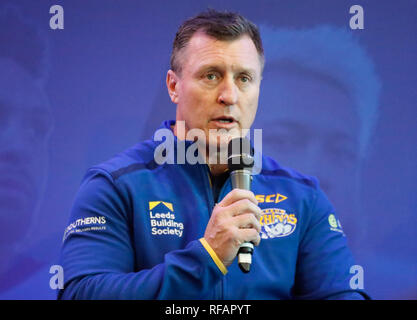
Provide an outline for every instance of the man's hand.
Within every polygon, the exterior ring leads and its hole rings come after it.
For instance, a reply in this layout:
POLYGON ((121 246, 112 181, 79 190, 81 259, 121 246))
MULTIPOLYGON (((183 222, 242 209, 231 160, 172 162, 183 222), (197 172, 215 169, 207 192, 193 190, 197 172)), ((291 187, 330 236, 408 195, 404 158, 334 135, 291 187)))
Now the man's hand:
POLYGON ((205 239, 226 267, 230 265, 236 256, 240 246, 244 242, 253 242, 255 246, 259 245, 261 239, 259 234, 261 230, 261 226, 259 221, 262 211, 257 205, 258 203, 254 194, 250 191, 239 189, 234 189, 225 196, 223 200, 214 207, 212 214, 205 231, 204 237, 205 239))

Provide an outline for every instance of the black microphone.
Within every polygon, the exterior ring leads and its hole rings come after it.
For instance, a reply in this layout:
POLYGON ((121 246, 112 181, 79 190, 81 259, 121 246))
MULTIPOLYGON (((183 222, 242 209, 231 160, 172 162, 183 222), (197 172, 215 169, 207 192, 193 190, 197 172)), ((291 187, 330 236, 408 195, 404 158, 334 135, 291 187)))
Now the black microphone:
MULTIPOLYGON (((228 167, 230 172, 232 187, 241 189, 250 190, 252 177, 251 174, 254 163, 253 153, 254 154, 253 148, 251 147, 249 139, 239 137, 231 140, 228 145, 228 167)), ((249 273, 251 267, 253 250, 255 245, 251 242, 244 242, 240 247, 238 253, 238 264, 243 273, 249 273)))

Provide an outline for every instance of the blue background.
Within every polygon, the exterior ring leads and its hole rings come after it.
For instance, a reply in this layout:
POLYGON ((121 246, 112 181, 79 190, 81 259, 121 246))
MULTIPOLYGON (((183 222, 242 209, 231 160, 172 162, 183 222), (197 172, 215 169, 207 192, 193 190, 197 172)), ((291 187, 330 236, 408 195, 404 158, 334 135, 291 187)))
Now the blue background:
POLYGON ((147 1, 74 0, 67 1, 2 1, 0 11, 11 3, 31 29, 39 31, 48 46, 39 57, 34 46, 28 45, 12 23, 1 32, 12 36, 0 38, 0 82, 8 99, 0 98, 0 173, 10 178, 0 179, 1 261, 6 261, 0 271, 0 299, 54 299, 57 293, 49 287, 49 268, 58 262, 59 249, 73 199, 85 170, 143 139, 148 138, 165 118, 174 118, 175 106, 170 102, 165 85, 172 42, 179 23, 208 7, 238 11, 266 30, 264 38, 266 65, 257 118, 254 127, 264 129, 264 152, 273 155, 278 162, 318 177, 336 208, 358 264, 363 267, 365 290, 375 299, 417 299, 417 196, 416 100, 417 96, 417 1, 309 1, 305 0, 259 1, 147 1), (21 106, 20 116, 29 114, 34 99, 22 89, 25 85, 11 86, 15 77, 26 83, 36 82, 49 101, 41 118, 37 112, 19 127, 7 117, 21 106), (375 105, 375 124, 368 144, 361 135, 357 111, 370 105, 375 105), (306 128, 303 123, 318 125, 324 133, 313 140, 308 132, 303 135, 301 130, 284 130, 283 119, 290 118, 302 121, 292 126, 306 128), (354 4, 361 4, 364 10, 364 30, 351 30, 349 8, 354 4), (59 3, 64 9, 64 30, 51 30, 49 7, 59 3), (13 55, 20 56, 17 60, 39 65, 39 72, 30 72, 11 62, 13 55), (9 168, 15 168, 17 178, 21 161, 32 184, 24 186, 23 178, 15 179, 9 168), (324 59, 315 49, 315 36, 332 48, 324 59), (29 195, 37 199, 22 209, 11 202, 29 195), (357 142, 350 144, 334 139, 339 128, 357 142), (289 46, 305 55, 293 60, 291 51, 283 58, 280 53, 289 46), (31 123, 38 140, 25 139, 26 129, 31 123), (350 65, 358 77, 350 76, 346 65, 350 65), (12 41, 17 42, 17 51, 9 52, 12 41), (357 151, 361 143, 365 146, 363 152, 357 151), (13 74, 6 77, 6 69, 13 74), (355 96, 355 89, 362 94, 355 96))

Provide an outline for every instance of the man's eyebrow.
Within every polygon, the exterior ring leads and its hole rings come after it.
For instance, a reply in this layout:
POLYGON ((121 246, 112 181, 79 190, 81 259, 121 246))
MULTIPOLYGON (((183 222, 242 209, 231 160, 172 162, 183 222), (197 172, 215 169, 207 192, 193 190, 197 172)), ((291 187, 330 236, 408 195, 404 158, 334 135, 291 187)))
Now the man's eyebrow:
POLYGON ((207 65, 200 66, 197 70, 197 72, 214 71, 221 71, 225 69, 223 68, 222 68, 216 65, 210 64, 205 64, 207 65))
POLYGON ((240 73, 248 73, 252 75, 256 75, 256 70, 252 68, 242 68, 238 69, 240 73))
MULTIPOLYGON (((207 65, 203 65, 198 68, 198 72, 209 71, 217 71, 222 72, 226 69, 222 66, 213 64, 205 64, 207 65)), ((256 70, 252 68, 239 67, 235 67, 235 72, 240 74, 244 73, 252 75, 256 75, 256 70)))

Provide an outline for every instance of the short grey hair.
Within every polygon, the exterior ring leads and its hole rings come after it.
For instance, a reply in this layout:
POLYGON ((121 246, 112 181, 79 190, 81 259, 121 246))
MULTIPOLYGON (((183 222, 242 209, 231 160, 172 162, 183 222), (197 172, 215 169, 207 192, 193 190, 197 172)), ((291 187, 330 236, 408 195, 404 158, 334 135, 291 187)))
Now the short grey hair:
POLYGON ((252 40, 260 57, 262 68, 264 63, 264 53, 263 46, 258 27, 253 23, 241 15, 237 13, 227 11, 223 12, 217 11, 213 9, 208 9, 208 10, 197 15, 189 19, 182 23, 177 32, 173 43, 173 47, 170 61, 171 69, 176 72, 181 73, 181 65, 178 60, 178 53, 187 45, 191 38, 197 31, 201 31, 208 35, 220 40, 227 41, 237 39, 243 35, 248 35, 252 40))

